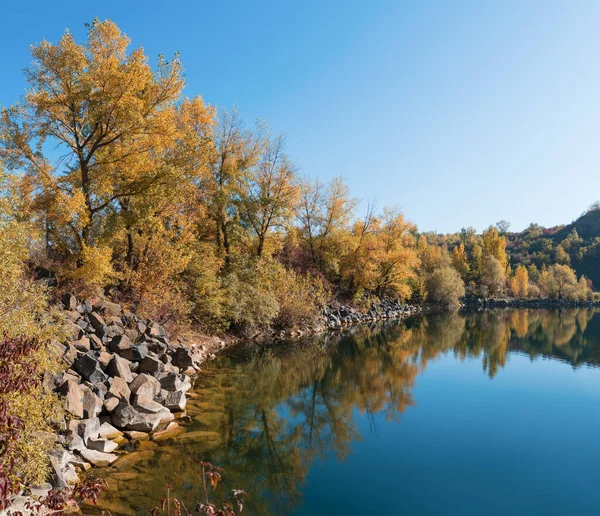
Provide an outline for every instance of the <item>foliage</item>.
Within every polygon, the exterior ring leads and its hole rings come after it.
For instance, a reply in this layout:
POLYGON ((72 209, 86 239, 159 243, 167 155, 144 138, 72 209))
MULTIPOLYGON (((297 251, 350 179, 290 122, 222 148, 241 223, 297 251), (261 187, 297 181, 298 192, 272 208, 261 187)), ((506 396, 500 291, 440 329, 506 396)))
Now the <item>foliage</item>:
POLYGON ((0 403, 3 413, 1 434, 7 439, 0 449, 0 464, 11 476, 10 481, 14 483, 24 481, 42 482, 48 470, 48 452, 53 443, 47 437, 53 421, 60 417, 62 410, 56 397, 43 387, 41 380, 43 373, 56 370, 57 360, 48 344, 50 338, 61 338, 61 327, 55 313, 48 309, 46 291, 44 287, 31 281, 26 265, 30 241, 34 235, 31 225, 21 220, 20 215, 24 200, 14 188, 14 179, 0 172, 0 334, 1 338, 0 355, 0 403), (13 433, 11 428, 18 430, 18 435, 13 433))
POLYGON ((465 295, 465 290, 464 283, 459 273, 452 267, 446 265, 435 270, 428 279, 427 287, 428 291, 428 298, 435 303, 445 304, 450 305, 458 303, 459 299, 465 295))

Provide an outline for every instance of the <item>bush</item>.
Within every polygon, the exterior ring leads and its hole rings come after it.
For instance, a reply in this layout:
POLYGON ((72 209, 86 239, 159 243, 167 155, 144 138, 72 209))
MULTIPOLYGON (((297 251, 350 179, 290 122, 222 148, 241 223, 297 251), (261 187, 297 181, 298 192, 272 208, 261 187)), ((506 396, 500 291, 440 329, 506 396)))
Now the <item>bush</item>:
POLYGON ((279 329, 291 329, 314 322, 323 308, 328 296, 325 288, 320 280, 308 275, 299 274, 287 268, 279 262, 268 258, 259 259, 237 258, 232 271, 223 278, 223 285, 227 293, 225 313, 233 328, 247 335, 252 335, 272 327, 279 329))
POLYGON ((45 480, 48 469, 48 451, 52 444, 47 437, 51 429, 51 423, 61 418, 63 413, 57 398, 42 385, 41 378, 44 373, 56 369, 58 361, 46 344, 51 338, 61 338, 61 327, 53 313, 49 313, 45 288, 31 281, 25 264, 28 257, 28 250, 34 235, 29 225, 19 221, 18 215, 22 210, 21 200, 12 188, 8 177, 0 172, 0 265, 0 342, 0 369, 2 376, 0 398, 8 418, 0 420, 0 436, 4 438, 11 433, 11 421, 18 425, 19 439, 0 444, 0 466, 10 473, 10 481, 41 482, 45 480))
POLYGON ((459 299, 465 295, 465 288, 464 283, 458 271, 449 265, 445 265, 435 270, 430 276, 427 283, 428 299, 435 303, 445 304, 450 305, 458 303, 459 299))

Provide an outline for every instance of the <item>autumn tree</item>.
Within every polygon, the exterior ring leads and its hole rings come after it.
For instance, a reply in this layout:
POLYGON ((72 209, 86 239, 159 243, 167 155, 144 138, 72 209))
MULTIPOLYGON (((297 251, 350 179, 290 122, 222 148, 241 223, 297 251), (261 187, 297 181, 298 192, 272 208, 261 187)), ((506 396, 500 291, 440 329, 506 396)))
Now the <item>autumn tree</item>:
POLYGON ((468 274, 470 269, 467 256, 465 249, 464 243, 461 242, 459 245, 455 246, 452 252, 452 264, 459 273, 462 278, 466 278, 468 274))
POLYGON ((252 246, 252 252, 260 258, 263 254, 268 238, 273 231, 277 229, 283 230, 290 222, 298 199, 299 189, 298 181, 295 167, 285 153, 285 140, 282 134, 272 139, 268 132, 257 165, 252 167, 248 174, 240 177, 241 218, 254 237, 255 242, 252 246))
POLYGON ((514 297, 525 298, 528 296, 529 286, 529 274, 527 268, 523 265, 519 265, 510 281, 511 291, 514 297))
POLYGON ((91 271, 103 270, 105 278, 111 274, 112 237, 123 224, 131 234, 130 204, 157 185, 165 186, 169 177, 185 168, 174 162, 173 146, 179 140, 177 103, 184 87, 181 64, 177 56, 169 63, 160 55, 156 70, 152 70, 141 48, 129 51, 129 40, 113 22, 96 20, 89 26, 87 41, 80 46, 68 31, 56 45, 46 41, 32 47, 33 62, 26 72, 30 88, 22 103, 2 111, 1 128, 2 140, 1 151, 11 169, 24 170, 29 187, 35 192, 36 208, 46 229, 48 249, 58 255, 76 256, 76 266, 91 271), (49 143, 58 146, 59 153, 45 153, 49 143))
POLYGON ((342 178, 335 177, 327 185, 319 181, 305 181, 301 187, 298 206, 296 215, 302 239, 314 262, 322 272, 331 278, 339 276, 339 266, 341 257, 347 250, 348 227, 354 210, 358 201, 350 196, 349 188, 344 182, 342 178))
POLYGON ((240 186, 246 184, 252 169, 257 165, 264 146, 264 140, 260 124, 253 133, 245 127, 243 121, 236 109, 230 111, 222 110, 213 133, 214 150, 209 161, 209 170, 205 179, 199 183, 200 194, 207 209, 208 216, 212 222, 214 229, 215 241, 220 254, 224 256, 226 266, 230 266, 236 240, 240 239, 241 224, 239 207, 241 195, 240 186))
POLYGON ((508 267, 508 258, 506 252, 506 238, 500 235, 498 231, 495 227, 491 227, 482 233, 482 240, 481 244, 484 264, 487 264, 488 258, 494 257, 500 264, 505 272, 508 267))

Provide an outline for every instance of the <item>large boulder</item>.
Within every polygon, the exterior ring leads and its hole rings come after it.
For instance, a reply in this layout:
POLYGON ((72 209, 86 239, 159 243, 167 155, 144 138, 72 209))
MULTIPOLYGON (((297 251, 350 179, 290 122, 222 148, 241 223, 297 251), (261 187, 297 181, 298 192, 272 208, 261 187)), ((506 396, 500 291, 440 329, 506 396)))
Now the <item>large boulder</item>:
POLYGON ((58 393, 64 396, 65 409, 72 415, 82 419, 84 410, 83 403, 83 393, 79 386, 75 381, 68 379, 58 388, 58 393))
POLYGON ((100 427, 100 422, 99 418, 95 417, 96 418, 90 418, 77 421, 71 421, 70 423, 71 429, 75 431, 83 440, 86 445, 90 439, 97 439, 99 435, 100 427))
POLYGON ((143 395, 139 395, 135 397, 134 408, 142 413, 151 413, 155 414, 164 411, 165 407, 160 404, 147 396, 143 395))
POLYGON ((110 465, 118 459, 117 455, 110 453, 106 453, 99 451, 91 449, 85 449, 80 452, 83 458, 87 461, 95 466, 100 467, 104 467, 110 465))
POLYGON ((134 345, 129 348, 124 350, 119 353, 122 357, 133 362, 139 362, 143 360, 147 356, 148 350, 147 345, 143 344, 134 345))
POLYGON ((92 383, 105 382, 108 378, 102 369, 97 359, 87 354, 82 354, 77 358, 73 364, 74 370, 81 375, 84 379, 92 383))
POLYGON ((160 413, 142 413, 140 412, 130 405, 121 402, 111 416, 112 420, 114 426, 128 430, 132 430, 144 432, 153 432, 158 426, 162 422, 164 414, 160 413))
POLYGON ((148 355, 140 362, 139 371, 141 373, 149 373, 155 376, 163 371, 166 365, 155 356, 148 355))
POLYGON ((128 402, 131 396, 131 391, 128 385, 125 380, 119 377, 113 377, 111 385, 107 393, 112 396, 117 398, 122 401, 128 402))
POLYGON ((110 440, 104 439, 91 439, 87 444, 87 448, 97 451, 105 453, 110 453, 118 448, 118 444, 110 440))
POLYGON ((131 340, 125 335, 115 335, 111 340, 109 345, 110 349, 114 353, 120 353, 125 350, 131 348, 132 344, 131 340))
POLYGON ((142 373, 137 376, 129 386, 132 393, 138 396, 143 394, 149 398, 154 399, 155 396, 160 393, 161 387, 161 383, 155 378, 145 373, 142 373))
POLYGON ((83 393, 83 417, 88 418, 94 418, 98 416, 102 412, 103 406, 103 402, 89 387, 85 386, 80 386, 83 393))
POLYGON ((119 377, 123 379, 126 383, 131 383, 133 380, 133 375, 130 368, 130 362, 126 359, 120 356, 115 355, 109 363, 106 369, 106 371, 110 376, 115 377, 119 377))
POLYGON ((95 332, 98 337, 103 338, 107 333, 107 328, 105 320, 103 319, 101 315, 95 312, 92 312, 87 315, 89 321, 95 332))
POLYGON ((185 393, 181 391, 174 391, 167 394, 164 402, 164 406, 168 409, 172 411, 181 411, 185 409, 187 399, 185 393))

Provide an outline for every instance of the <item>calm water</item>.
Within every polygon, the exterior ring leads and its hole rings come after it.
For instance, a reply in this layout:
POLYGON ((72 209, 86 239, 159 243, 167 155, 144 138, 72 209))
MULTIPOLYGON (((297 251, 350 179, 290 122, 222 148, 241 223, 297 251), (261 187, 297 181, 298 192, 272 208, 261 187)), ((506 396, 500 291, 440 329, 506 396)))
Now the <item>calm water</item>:
POLYGON ((520 310, 466 314, 438 314, 377 330, 361 329, 351 334, 259 349, 238 350, 212 364, 198 381, 188 412, 194 418, 186 433, 159 445, 147 444, 126 464, 103 472, 112 486, 102 503, 115 514, 147 514, 164 494, 166 483, 173 484, 174 494, 192 508, 201 495, 198 461, 206 459, 225 468, 223 489, 244 488, 250 492, 247 514, 530 515, 600 515, 600 312, 588 310, 520 310))

